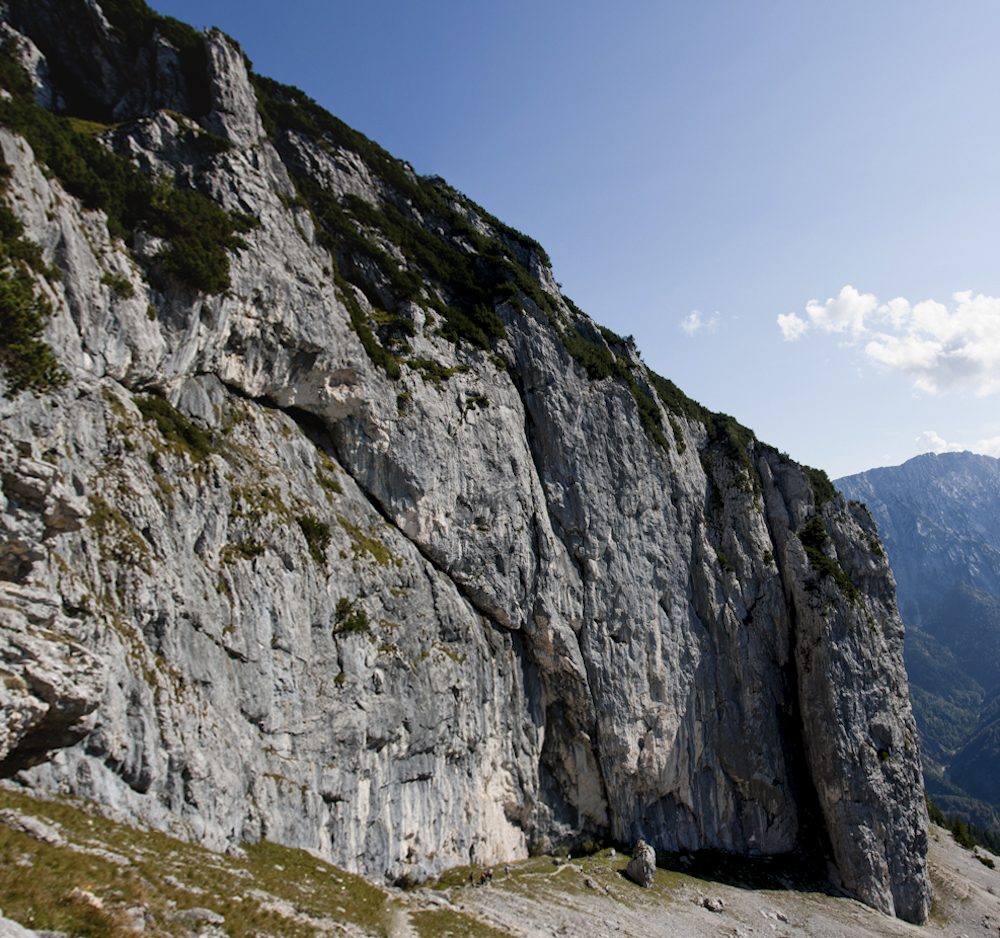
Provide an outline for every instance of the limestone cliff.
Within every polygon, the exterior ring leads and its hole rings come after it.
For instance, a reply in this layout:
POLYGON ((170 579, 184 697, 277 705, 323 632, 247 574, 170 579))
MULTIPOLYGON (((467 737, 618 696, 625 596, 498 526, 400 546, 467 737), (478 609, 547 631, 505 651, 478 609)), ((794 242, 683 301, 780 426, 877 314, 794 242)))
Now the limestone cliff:
POLYGON ((6 203, 39 255, 11 247, 9 263, 53 309, 44 335, 62 370, 14 395, 17 360, 9 350, 3 415, 2 608, 6 769, 24 783, 100 799, 127 816, 224 848, 263 837, 315 850, 348 869, 394 878, 525 854, 532 843, 604 836, 668 851, 710 849, 771 856, 805 845, 828 850, 843 886, 869 904, 916 922, 927 918, 926 815, 891 573, 869 516, 837 496, 818 500, 803 470, 727 418, 707 413, 645 367, 631 343, 601 329, 559 292, 542 249, 436 179, 423 179, 296 91, 253 75, 235 43, 113 2, 17 0, 6 5, 6 98, 0 105, 6 203), (106 170, 103 189, 57 146, 60 139, 106 170), (53 756, 40 763, 38 731, 51 722, 53 756), (38 117, 33 101, 74 117, 38 117))

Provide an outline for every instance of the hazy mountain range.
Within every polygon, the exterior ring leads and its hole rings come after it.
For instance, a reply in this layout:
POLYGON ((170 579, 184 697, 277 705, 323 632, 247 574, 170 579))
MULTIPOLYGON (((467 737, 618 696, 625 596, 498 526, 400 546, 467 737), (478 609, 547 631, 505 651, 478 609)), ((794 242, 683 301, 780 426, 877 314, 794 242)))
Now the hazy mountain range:
POLYGON ((897 599, 907 630, 904 651, 914 709, 920 731, 926 785, 936 803, 947 813, 962 812, 984 827, 1000 828, 1000 461, 989 456, 967 453, 923 454, 897 467, 880 468, 836 480, 835 484, 848 498, 864 502, 876 520, 897 581, 897 599))

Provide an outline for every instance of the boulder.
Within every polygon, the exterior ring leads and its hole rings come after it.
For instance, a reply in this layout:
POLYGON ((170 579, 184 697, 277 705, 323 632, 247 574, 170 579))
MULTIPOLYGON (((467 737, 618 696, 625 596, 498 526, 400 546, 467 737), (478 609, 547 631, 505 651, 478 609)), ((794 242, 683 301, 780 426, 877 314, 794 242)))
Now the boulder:
POLYGON ((655 852, 651 846, 641 840, 636 844, 629 862, 626 868, 626 875, 634 882, 644 888, 651 888, 654 882, 656 867, 655 852))

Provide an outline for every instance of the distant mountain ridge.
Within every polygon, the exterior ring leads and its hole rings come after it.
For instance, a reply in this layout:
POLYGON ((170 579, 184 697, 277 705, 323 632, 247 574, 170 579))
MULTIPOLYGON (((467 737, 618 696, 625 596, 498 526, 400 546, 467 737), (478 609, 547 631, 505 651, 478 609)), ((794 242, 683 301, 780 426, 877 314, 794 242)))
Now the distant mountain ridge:
POLYGON ((1000 540, 1000 459, 967 452, 920 455, 900 466, 880 468, 839 479, 834 482, 847 498, 865 503, 876 520, 896 578, 898 604, 907 628, 905 655, 911 695, 921 737, 926 785, 945 812, 963 812, 983 826, 1000 828, 1000 540))
POLYGON ((836 484, 848 498, 864 502, 875 517, 889 553, 896 579, 900 610, 907 625, 917 625, 938 605, 941 587, 967 583, 979 590, 1000 595, 1000 459, 964 451, 960 453, 922 454, 897 467, 878 468, 836 480, 836 484))

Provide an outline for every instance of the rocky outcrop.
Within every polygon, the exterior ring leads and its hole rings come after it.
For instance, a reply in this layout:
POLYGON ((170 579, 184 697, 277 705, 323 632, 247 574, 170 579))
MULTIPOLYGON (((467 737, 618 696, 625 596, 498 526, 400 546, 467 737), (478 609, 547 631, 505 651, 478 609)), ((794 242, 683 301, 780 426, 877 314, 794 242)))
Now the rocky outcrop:
MULTIPOLYGON (((3 519, 8 580, 58 597, 82 648, 109 670, 86 737, 17 776, 25 784, 71 791, 222 849, 263 837, 309 848, 350 869, 394 878, 522 855, 540 838, 571 843, 598 834, 667 850, 712 849, 771 856, 801 847, 813 804, 845 887, 879 908, 921 922, 928 912, 923 801, 891 577, 869 524, 838 501, 819 507, 803 470, 746 434, 737 438, 647 370, 632 347, 600 329, 560 295, 540 249, 437 181, 417 180, 410 169, 279 88, 260 119, 243 58, 222 34, 205 37, 210 112, 167 113, 143 90, 144 111, 101 139, 147 172, 168 175, 259 223, 229 255, 229 289, 211 296, 162 275, 163 240, 137 225, 128 247, 39 167, 25 139, 0 129, 10 203, 62 280, 37 279, 56 310, 46 334, 70 377, 66 387, 0 403, 7 449, 53 468, 78 501, 52 486, 28 509, 12 480, 3 519), (818 518, 835 576, 809 557, 799 535, 818 518), (198 144, 205 130, 235 146, 198 144)), ((61 33, 34 35, 44 2, 11 15, 46 54, 76 56, 61 33)), ((115 76, 96 101, 130 100, 115 76)), ((128 47, 145 62, 150 45, 128 47)))
MULTIPOLYGON (((903 660, 903 624, 894 606, 871 602, 871 596, 892 596, 894 584, 888 561, 878 542, 874 521, 866 508, 839 495, 821 508, 827 540, 820 548, 858 591, 845 597, 834 576, 819 578, 800 537, 778 538, 787 574, 785 580, 795 617, 794 643, 803 747, 843 885, 867 903, 911 921, 922 921, 929 909, 930 893, 924 877, 927 842, 925 810, 911 795, 923 790, 916 727, 911 711, 903 660), (878 661, 879 681, 870 680, 878 661)), ((799 473, 767 467, 762 474, 768 501, 774 500, 773 514, 780 515, 784 506, 804 505, 808 496, 799 473)))
POLYGON ((626 875, 638 885, 644 888, 651 888, 654 882, 656 866, 655 850, 640 839, 635 846, 631 857, 626 867, 626 875))
POLYGON ((63 596, 56 592, 21 583, 34 563, 46 558, 45 539, 59 534, 79 531, 88 511, 83 501, 63 484, 53 464, 31 458, 31 441, 24 441, 18 450, 7 439, 0 441, 0 474, 4 483, 0 503, 3 531, 0 549, 0 668, 3 678, 0 699, 0 775, 7 776, 47 758, 52 749, 77 743, 92 728, 85 718, 96 709, 102 697, 104 672, 103 662, 80 643, 84 623, 78 618, 64 614, 63 596))

